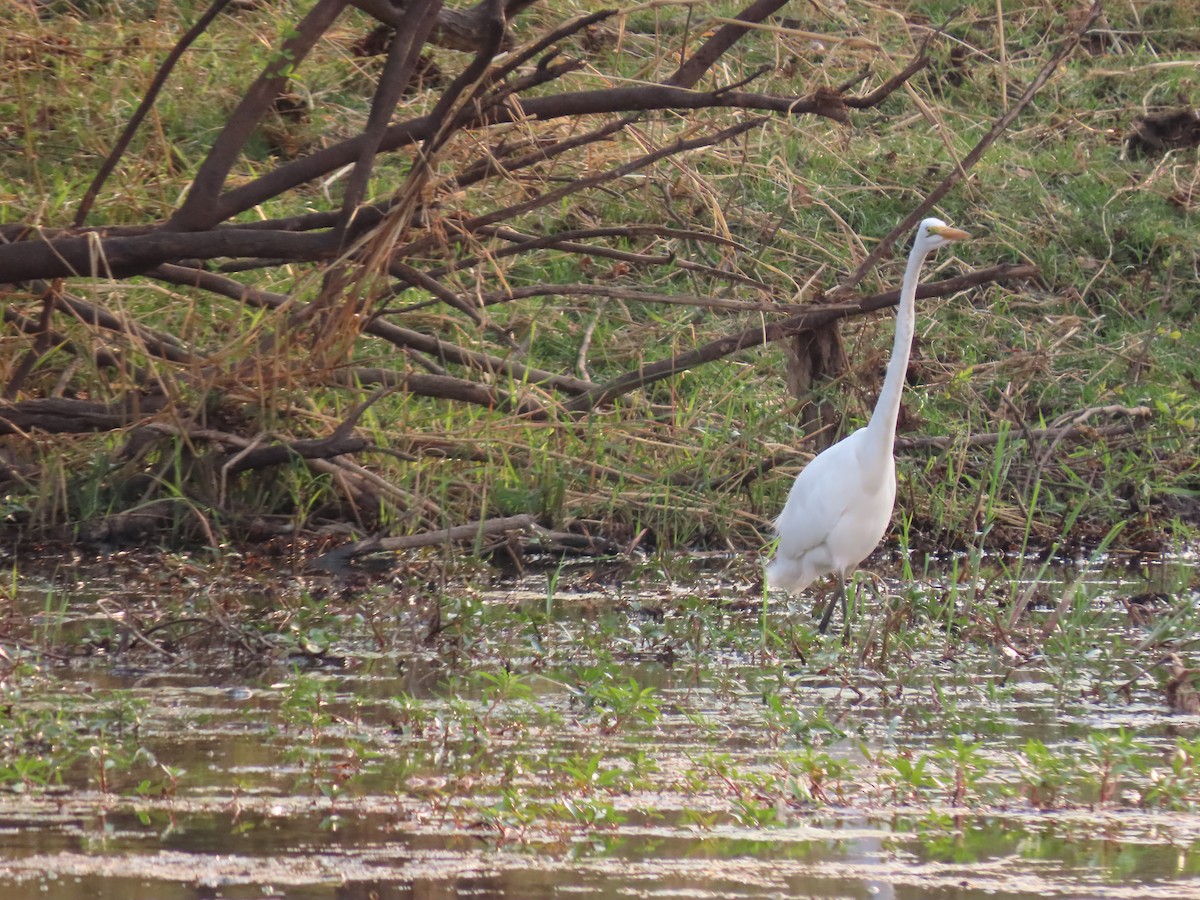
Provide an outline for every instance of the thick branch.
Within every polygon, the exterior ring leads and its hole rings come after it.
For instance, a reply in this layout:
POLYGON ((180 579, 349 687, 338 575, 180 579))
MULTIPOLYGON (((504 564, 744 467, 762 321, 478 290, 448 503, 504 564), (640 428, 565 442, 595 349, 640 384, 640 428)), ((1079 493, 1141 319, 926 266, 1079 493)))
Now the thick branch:
POLYGON ((290 75, 343 10, 347 0, 319 0, 297 26, 246 93, 226 124, 197 173, 185 202, 170 221, 171 227, 184 230, 200 230, 211 227, 226 217, 217 215, 216 201, 230 171, 246 142, 274 100, 285 87, 290 75))
POLYGON ((121 278, 141 273, 160 263, 182 259, 208 259, 222 257, 260 256, 291 260, 314 261, 328 256, 336 250, 336 241, 324 234, 308 234, 231 228, 195 233, 161 231, 139 236, 107 238, 94 234, 46 241, 24 241, 0 246, 0 283, 18 282, 36 278, 73 277, 121 278))
POLYGON ((129 425, 162 409, 166 404, 165 398, 160 396, 148 397, 132 395, 122 403, 102 404, 90 401, 67 398, 50 398, 26 400, 16 403, 0 403, 0 434, 23 434, 33 430, 50 433, 78 433, 115 430, 129 425))
MULTIPOLYGON (((839 319, 858 315, 897 304, 900 290, 893 290, 854 302, 814 308, 766 326, 749 329, 711 342, 696 349, 629 372, 569 402, 566 409, 575 412, 585 412, 632 391, 708 362, 725 357, 748 347, 764 345, 802 331, 819 327, 839 319)), ((922 285, 918 288, 918 297, 943 296, 969 287, 1000 280, 1031 277, 1037 273, 1037 267, 1030 265, 1006 265, 978 271, 959 277, 922 285)))

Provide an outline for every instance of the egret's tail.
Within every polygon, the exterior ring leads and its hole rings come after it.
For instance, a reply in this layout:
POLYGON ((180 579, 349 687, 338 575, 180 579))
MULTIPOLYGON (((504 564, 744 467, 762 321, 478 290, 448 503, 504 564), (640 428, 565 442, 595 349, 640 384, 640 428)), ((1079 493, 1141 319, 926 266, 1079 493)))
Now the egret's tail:
POLYGON ((765 571, 766 584, 770 588, 781 589, 793 594, 802 592, 813 580, 813 576, 801 562, 778 554, 774 559, 767 564, 765 571))

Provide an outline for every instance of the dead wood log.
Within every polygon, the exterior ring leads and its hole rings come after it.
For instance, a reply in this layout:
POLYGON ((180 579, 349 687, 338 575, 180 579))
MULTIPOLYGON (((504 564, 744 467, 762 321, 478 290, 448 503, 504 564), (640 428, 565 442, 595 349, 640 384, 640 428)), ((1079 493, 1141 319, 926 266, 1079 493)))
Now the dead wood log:
POLYGON ((350 561, 361 556, 378 552, 393 552, 467 541, 473 541, 486 536, 492 537, 511 533, 528 531, 536 527, 536 519, 533 515, 524 514, 514 516, 492 519, 414 535, 394 537, 374 537, 342 546, 313 560, 311 566, 328 571, 343 571, 350 561))
POLYGON ((139 505, 134 508, 115 513, 84 523, 80 529, 79 536, 83 541, 93 543, 126 543, 154 534, 161 534, 169 530, 172 523, 186 517, 196 515, 196 508, 183 498, 160 498, 139 505))
POLYGON ((163 409, 167 404, 166 397, 160 396, 129 395, 120 403, 104 404, 86 400, 67 398, 47 398, 26 400, 14 403, 0 403, 0 434, 23 434, 33 431, 49 433, 80 433, 115 430, 126 427, 163 409))
MULTIPOLYGON (((847 371, 849 364, 837 321, 796 333, 785 345, 787 385, 790 395, 800 401, 810 398, 813 386, 819 382, 836 379, 847 371)), ((819 435, 817 447, 821 449, 830 445, 836 434, 837 413, 830 402, 807 402, 801 408, 801 423, 805 432, 819 435)))

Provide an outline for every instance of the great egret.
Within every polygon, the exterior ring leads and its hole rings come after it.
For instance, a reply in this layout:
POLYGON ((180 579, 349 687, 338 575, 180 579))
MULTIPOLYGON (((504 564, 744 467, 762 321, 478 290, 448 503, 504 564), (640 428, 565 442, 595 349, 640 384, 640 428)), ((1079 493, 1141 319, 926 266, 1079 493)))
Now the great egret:
POLYGON ((946 243, 970 238, 969 234, 933 217, 920 222, 901 286, 894 345, 882 388, 869 423, 819 454, 797 475, 783 510, 775 523, 778 536, 776 556, 766 567, 766 585, 798 594, 818 578, 832 573, 837 579, 837 596, 828 602, 818 627, 822 634, 826 633, 836 601, 840 598, 845 623, 844 640, 849 638, 846 577, 874 550, 886 531, 894 506, 896 487, 893 447, 896 424, 915 326, 915 298, 920 268, 929 253, 946 243))

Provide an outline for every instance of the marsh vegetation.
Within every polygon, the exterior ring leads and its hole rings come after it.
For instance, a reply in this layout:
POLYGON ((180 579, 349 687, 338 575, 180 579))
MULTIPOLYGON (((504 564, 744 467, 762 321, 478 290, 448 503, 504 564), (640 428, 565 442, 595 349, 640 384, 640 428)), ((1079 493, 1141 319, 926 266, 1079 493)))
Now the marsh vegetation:
POLYGON ((1200 697, 1195 682, 1199 251, 1195 66, 1200 34, 1189 3, 891 3, 752 4, 742 29, 737 4, 648 3, 603 15, 591 3, 510 3, 512 19, 464 52, 442 31, 406 49, 363 10, 390 3, 0 2, 0 287, 0 478, 8 580, 0 598, 0 886, 4 898, 172 897, 630 896, 1194 897, 1200 875, 1200 697), (866 421, 884 368, 907 219, 928 208, 977 237, 939 259, 921 299, 897 442, 900 489, 892 531, 858 579, 850 645, 818 638, 811 605, 762 594, 760 560, 794 473, 823 445, 866 421), (161 80, 164 60, 207 9, 215 13, 161 80), (141 102, 161 87, 127 144, 121 138, 141 102))
POLYGON ((204 888, 237 898, 272 888, 287 897, 410 896, 413 890, 503 897, 618 896, 643 889, 767 898, 784 891, 814 896, 1182 897, 1195 889, 1200 841, 1200 695, 1180 658, 1194 642, 1195 569, 1188 563, 1064 570, 930 572, 922 579, 885 580, 858 614, 853 649, 817 635, 810 606, 746 603, 755 560, 711 558, 698 578, 695 563, 565 567, 519 579, 480 569, 470 581, 436 593, 414 580, 336 581, 328 576, 245 577, 194 559, 159 559, 159 582, 128 591, 147 561, 131 556, 89 566, 79 583, 27 570, 13 595, 0 732, 5 896, 71 898, 134 890, 187 898, 204 888), (1033 597, 1014 622, 1010 586, 1033 597))

